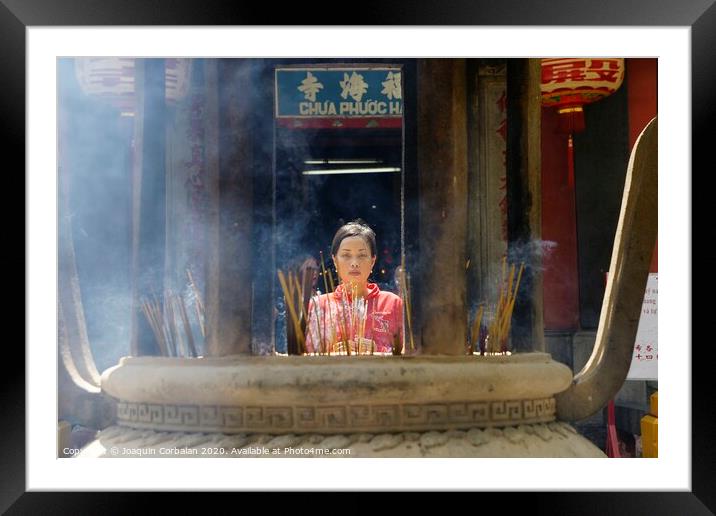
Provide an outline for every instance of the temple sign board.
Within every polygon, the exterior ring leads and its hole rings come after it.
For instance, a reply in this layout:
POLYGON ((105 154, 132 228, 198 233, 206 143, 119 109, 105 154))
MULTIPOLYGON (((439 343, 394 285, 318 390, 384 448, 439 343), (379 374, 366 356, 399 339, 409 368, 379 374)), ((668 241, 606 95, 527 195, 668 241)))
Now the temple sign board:
POLYGON ((275 72, 275 85, 276 93, 275 116, 278 122, 297 127, 292 121, 323 119, 331 119, 337 122, 353 119, 378 119, 382 127, 394 126, 399 127, 402 122, 403 104, 402 69, 398 66, 383 66, 344 67, 276 67, 275 72))

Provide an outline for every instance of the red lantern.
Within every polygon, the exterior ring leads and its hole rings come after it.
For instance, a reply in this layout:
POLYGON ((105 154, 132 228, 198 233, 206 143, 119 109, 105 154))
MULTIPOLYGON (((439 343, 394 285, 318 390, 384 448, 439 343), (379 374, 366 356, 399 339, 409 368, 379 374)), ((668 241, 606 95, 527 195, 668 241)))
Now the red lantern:
POLYGON ((615 92, 623 82, 624 74, 624 58, 551 58, 541 60, 541 83, 542 105, 546 107, 553 107, 557 109, 559 116, 557 132, 568 135, 568 185, 574 187, 573 134, 585 130, 583 106, 601 99, 615 92))
MULTIPOLYGON (((119 108, 123 115, 130 116, 134 114, 135 108, 135 58, 123 58, 104 57, 100 58, 75 58, 75 71, 80 87, 85 94, 98 96, 106 99, 119 108)), ((172 105, 182 99, 188 92, 191 74, 191 59, 165 59, 166 83, 165 96, 167 104, 172 105)))

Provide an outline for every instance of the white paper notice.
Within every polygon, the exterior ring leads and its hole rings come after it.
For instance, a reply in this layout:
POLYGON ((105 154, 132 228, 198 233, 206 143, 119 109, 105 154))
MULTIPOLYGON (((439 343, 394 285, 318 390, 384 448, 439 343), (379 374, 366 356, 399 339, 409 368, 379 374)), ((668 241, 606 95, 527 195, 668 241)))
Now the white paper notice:
POLYGON ((631 365, 627 378, 631 380, 657 380, 658 350, 658 305, 657 301, 658 293, 658 273, 650 273, 647 284, 642 307, 642 311, 637 332, 631 365))

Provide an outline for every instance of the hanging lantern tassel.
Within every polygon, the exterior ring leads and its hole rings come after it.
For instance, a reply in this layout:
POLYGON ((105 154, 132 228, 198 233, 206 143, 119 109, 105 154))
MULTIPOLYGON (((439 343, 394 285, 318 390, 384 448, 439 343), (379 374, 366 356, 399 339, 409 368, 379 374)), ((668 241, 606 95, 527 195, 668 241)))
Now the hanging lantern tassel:
POLYGON ((568 175, 567 180, 567 184, 570 189, 574 189, 575 182, 574 175, 574 154, 573 137, 571 133, 568 136, 567 153, 568 175))
POLYGON ((567 178, 567 184, 570 189, 573 189, 575 184, 574 172, 574 151, 573 134, 584 131, 585 127, 584 112, 582 106, 570 106, 558 110, 558 125, 557 132, 568 135, 567 148, 567 165, 568 169, 567 178))

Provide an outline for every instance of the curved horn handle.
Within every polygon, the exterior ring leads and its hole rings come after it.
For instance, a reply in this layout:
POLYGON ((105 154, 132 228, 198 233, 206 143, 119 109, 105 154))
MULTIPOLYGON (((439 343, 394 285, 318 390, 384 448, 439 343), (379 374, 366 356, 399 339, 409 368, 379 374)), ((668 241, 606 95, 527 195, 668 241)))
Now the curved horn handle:
POLYGON ((603 408, 616 394, 623 384, 629 370, 652 256, 657 236, 657 134, 657 118, 650 121, 637 140, 631 154, 627 172, 620 214, 595 344, 592 354, 584 368, 574 377, 572 385, 565 391, 557 395, 557 417, 562 420, 574 421, 586 418, 603 408))

